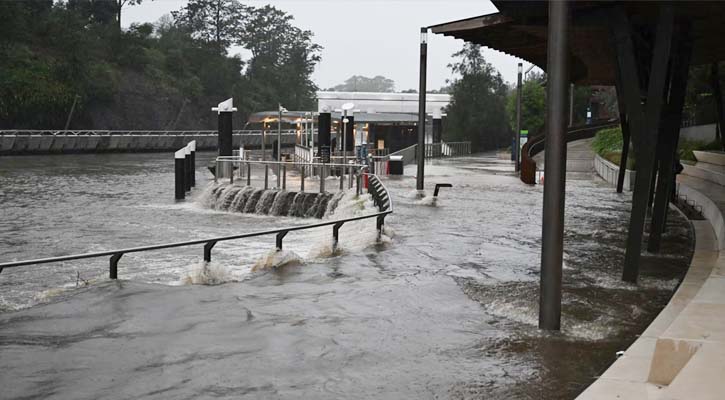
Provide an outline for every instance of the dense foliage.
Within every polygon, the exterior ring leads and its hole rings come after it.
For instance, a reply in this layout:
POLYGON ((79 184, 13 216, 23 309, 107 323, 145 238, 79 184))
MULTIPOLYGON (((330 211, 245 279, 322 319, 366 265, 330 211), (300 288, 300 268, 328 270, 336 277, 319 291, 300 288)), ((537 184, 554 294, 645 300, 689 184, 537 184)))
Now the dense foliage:
POLYGON ((73 103, 77 102, 71 128, 98 129, 174 129, 213 128, 215 116, 209 111, 210 107, 229 97, 235 97, 235 104, 241 111, 234 116, 241 123, 250 112, 277 108, 278 102, 291 109, 312 109, 316 88, 310 77, 319 60, 321 47, 312 42, 312 33, 295 27, 291 16, 271 6, 253 7, 243 5, 236 0, 190 0, 185 7, 153 24, 132 25, 128 30, 119 30, 120 7, 137 4, 139 0, 69 0, 65 2, 41 1, 0 1, 0 128, 22 128, 45 129, 62 128, 73 103), (227 53, 232 46, 240 46, 252 54, 249 60, 227 53))
MULTIPOLYGON (((543 131, 545 122, 546 108, 545 97, 546 99, 546 90, 544 84, 546 78, 544 75, 533 72, 527 75, 527 79, 522 84, 521 124, 521 130, 528 130, 529 137, 534 137, 540 135, 543 131)), ((514 87, 510 92, 507 99, 506 109, 509 119, 509 124, 513 132, 516 128, 516 88, 514 87)))
MULTIPOLYGON (((604 129, 597 132, 592 142, 592 148, 594 152, 603 158, 608 160, 614 164, 619 165, 621 160, 621 152, 623 145, 623 139, 621 127, 604 129)), ((631 170, 635 169, 635 160, 634 153, 630 144, 627 162, 627 169, 631 170)))
POLYGON ((452 82, 450 91, 451 97, 450 103, 446 110, 447 114, 446 126, 443 140, 448 141, 471 141, 473 151, 496 149, 510 145, 512 136, 512 132, 508 124, 505 103, 508 89, 499 72, 490 64, 486 62, 478 45, 467 43, 462 50, 452 55, 457 60, 450 65, 452 72, 459 77, 452 82))

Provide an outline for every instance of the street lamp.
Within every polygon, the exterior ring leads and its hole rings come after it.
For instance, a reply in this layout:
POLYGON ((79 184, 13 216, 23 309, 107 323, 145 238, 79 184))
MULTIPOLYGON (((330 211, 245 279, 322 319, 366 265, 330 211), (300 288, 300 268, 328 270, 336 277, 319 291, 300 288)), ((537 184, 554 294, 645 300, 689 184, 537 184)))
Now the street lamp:
POLYGON ((346 103, 342 105, 343 115, 343 136, 342 140, 343 146, 343 164, 347 165, 347 149, 346 145, 347 131, 347 125, 349 121, 347 117, 349 111, 352 116, 352 110, 354 107, 354 103, 346 103))
MULTIPOLYGON (((289 111, 278 103, 278 122, 277 143, 277 162, 281 162, 281 128, 282 114, 289 111)), ((281 168, 280 164, 277 164, 277 187, 280 188, 281 184, 280 180, 281 180, 280 174, 281 168)))

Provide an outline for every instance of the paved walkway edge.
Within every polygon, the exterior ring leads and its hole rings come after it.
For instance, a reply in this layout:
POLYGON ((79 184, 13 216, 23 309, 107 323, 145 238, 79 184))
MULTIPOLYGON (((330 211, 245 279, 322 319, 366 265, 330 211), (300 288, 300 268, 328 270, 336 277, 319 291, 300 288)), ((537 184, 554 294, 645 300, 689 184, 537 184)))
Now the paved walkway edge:
POLYGON ((711 198, 717 198, 725 188, 712 184, 712 193, 698 191, 684 184, 680 184, 680 192, 700 205, 707 220, 701 221, 692 221, 695 237, 695 252, 685 278, 665 308, 633 344, 593 383, 577 398, 582 400, 605 399, 655 399, 659 400, 712 399, 722 399, 725 392, 725 318, 725 253, 721 258, 720 253, 725 247, 725 226, 722 209, 711 198))

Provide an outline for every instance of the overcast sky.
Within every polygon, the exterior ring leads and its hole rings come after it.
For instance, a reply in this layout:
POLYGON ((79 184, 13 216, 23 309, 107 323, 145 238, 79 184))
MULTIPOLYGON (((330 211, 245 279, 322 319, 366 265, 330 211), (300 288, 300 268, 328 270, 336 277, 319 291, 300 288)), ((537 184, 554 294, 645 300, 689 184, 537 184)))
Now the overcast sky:
MULTIPOLYGON (((296 26, 314 32, 314 41, 323 46, 322 60, 316 68, 313 79, 320 88, 328 88, 339 84, 352 75, 376 76, 382 75, 395 81, 397 90, 418 89, 419 27, 496 12, 496 8, 487 0, 295 0, 257 1, 241 0, 245 4, 260 6, 270 4, 294 16, 296 26)), ((451 61, 451 55, 462 47, 464 42, 440 35, 429 34, 428 90, 438 89, 452 76, 447 66, 451 61)), ((183 7, 187 0, 145 0, 141 5, 126 7, 122 19, 123 26, 136 22, 154 22, 163 15, 183 7)), ((506 81, 515 82, 517 58, 485 48, 484 55, 501 73, 506 81)))

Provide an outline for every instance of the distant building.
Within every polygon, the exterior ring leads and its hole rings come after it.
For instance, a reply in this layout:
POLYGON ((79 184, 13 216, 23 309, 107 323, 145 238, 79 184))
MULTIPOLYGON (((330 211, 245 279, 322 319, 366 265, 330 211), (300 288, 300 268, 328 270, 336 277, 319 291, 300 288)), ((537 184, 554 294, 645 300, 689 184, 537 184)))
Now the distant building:
MULTIPOLYGON (((332 116, 332 132, 334 147, 333 152, 342 150, 342 105, 346 103, 354 103, 352 115, 353 125, 353 137, 348 136, 348 151, 362 143, 370 148, 388 149, 391 153, 417 143, 418 103, 418 94, 412 93, 331 92, 317 92, 318 103, 317 112, 330 112, 332 116)), ((450 101, 450 94, 426 94, 426 111, 427 115, 426 132, 427 142, 432 142, 432 115, 440 116, 450 101)), ((261 129, 267 131, 276 131, 278 111, 261 111, 249 116, 246 127, 252 129, 261 129)), ((297 129, 299 138, 304 137, 305 122, 309 119, 309 111, 288 111, 282 116, 282 129, 297 129)), ((297 139, 300 144, 305 140, 297 139)))
MULTIPOLYGON (((342 118, 340 110, 344 103, 354 103, 354 113, 353 111, 355 145, 360 145, 360 141, 370 147, 380 149, 386 148, 393 152, 417 143, 418 101, 419 94, 415 93, 384 93, 362 92, 329 92, 321 91, 317 93, 318 103, 318 112, 332 112, 333 122, 333 130, 335 137, 340 139, 342 128, 340 122, 342 118)), ((450 94, 426 94, 426 113, 428 114, 426 128, 427 142, 432 142, 432 129, 431 122, 433 114, 439 115, 450 102, 450 94)), ((338 148, 342 148, 339 139, 335 141, 338 148)))

